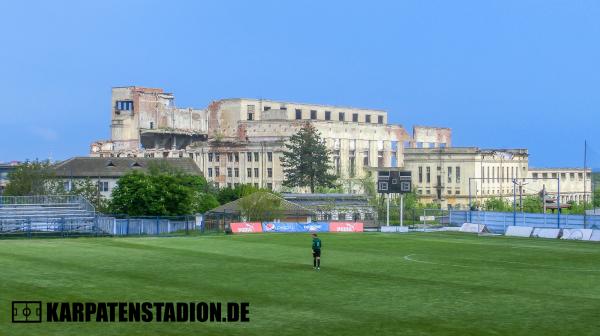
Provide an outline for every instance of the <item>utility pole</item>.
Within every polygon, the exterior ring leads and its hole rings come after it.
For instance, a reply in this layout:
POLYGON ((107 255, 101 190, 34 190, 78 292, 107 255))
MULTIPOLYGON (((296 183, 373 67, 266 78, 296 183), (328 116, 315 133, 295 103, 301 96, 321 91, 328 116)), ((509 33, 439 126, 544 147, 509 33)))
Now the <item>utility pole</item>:
POLYGON ((546 214, 546 191, 545 184, 543 184, 542 198, 543 206, 543 213, 546 214))
MULTIPOLYGON (((521 211, 523 214, 523 202, 522 200, 523 186, 529 183, 526 181, 519 181, 516 179, 514 179, 513 182, 514 185, 519 187, 519 199, 521 211)), ((516 193, 514 190, 513 195, 514 193, 514 197, 516 200, 516 193)), ((515 203, 515 201, 512 202, 515 203)))
POLYGON ((521 212, 523 213, 524 211, 522 199, 522 193, 523 185, 521 182, 519 185, 520 200, 520 204, 521 212))

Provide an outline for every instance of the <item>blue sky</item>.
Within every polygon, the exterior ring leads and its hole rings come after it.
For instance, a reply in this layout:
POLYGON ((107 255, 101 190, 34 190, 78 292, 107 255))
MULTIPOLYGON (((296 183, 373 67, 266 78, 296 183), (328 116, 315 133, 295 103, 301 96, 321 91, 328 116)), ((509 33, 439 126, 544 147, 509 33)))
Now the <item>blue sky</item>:
POLYGON ((452 127, 455 146, 529 148, 531 166, 582 166, 584 138, 600 153, 598 134, 600 115, 600 1, 362 1, 59 1, 5 1, 0 1, 0 87, 0 161, 49 157, 56 159, 87 155, 92 140, 109 138, 110 87, 132 85, 164 88, 176 95, 177 106, 203 107, 216 98, 250 97, 387 109, 391 121, 405 126, 424 125, 452 127))

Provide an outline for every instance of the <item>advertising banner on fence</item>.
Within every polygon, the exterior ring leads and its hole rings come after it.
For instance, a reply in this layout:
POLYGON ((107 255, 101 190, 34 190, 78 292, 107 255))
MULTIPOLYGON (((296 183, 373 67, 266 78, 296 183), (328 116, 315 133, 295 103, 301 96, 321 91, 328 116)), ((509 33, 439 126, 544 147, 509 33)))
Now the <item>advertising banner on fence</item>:
POLYGON ((300 231, 303 232, 329 232, 329 223, 327 222, 312 222, 314 223, 300 224, 299 225, 300 231))
POLYGON ((233 233, 258 233, 263 231, 262 226, 260 222, 238 222, 234 223, 230 223, 230 226, 233 233))
POLYGON ((264 232, 301 232, 300 224, 296 222, 263 222, 262 227, 264 232))
POLYGON ((250 233, 273 232, 281 232, 285 233, 296 232, 363 232, 363 223, 357 222, 315 222, 309 223, 287 222, 263 222, 262 224, 258 222, 239 222, 235 223, 231 223, 230 226, 233 233, 250 233))
POLYGON ((359 222, 330 222, 329 225, 329 231, 332 232, 363 232, 363 223, 359 222))

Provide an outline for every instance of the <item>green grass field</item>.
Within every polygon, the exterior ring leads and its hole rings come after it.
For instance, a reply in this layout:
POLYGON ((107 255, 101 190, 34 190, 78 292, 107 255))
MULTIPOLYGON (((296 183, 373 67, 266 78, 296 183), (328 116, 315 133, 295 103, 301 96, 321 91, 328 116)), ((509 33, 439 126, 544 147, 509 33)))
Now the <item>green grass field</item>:
POLYGON ((0 240, 0 335, 435 335, 600 335, 600 245, 586 242, 488 237, 446 233, 394 234, 365 233, 361 234, 323 234, 323 261, 321 271, 313 271, 309 234, 268 234, 163 238, 104 238, 0 240), (71 301, 249 301, 250 305, 250 323, 74 323, 10 324, 10 305, 12 300, 71 301))

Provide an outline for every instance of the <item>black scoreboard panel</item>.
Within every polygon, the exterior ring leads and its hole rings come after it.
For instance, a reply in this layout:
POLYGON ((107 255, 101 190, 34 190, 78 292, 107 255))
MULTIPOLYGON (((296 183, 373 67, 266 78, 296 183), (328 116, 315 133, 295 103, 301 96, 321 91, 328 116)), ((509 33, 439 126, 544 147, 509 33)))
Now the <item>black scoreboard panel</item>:
POLYGON ((412 188, 411 179, 411 171, 378 171, 377 189, 378 193, 395 193, 399 194, 404 193, 410 193, 412 188))

